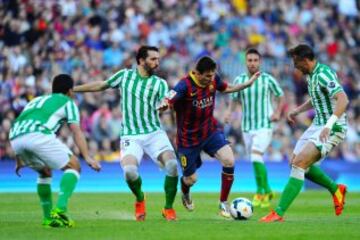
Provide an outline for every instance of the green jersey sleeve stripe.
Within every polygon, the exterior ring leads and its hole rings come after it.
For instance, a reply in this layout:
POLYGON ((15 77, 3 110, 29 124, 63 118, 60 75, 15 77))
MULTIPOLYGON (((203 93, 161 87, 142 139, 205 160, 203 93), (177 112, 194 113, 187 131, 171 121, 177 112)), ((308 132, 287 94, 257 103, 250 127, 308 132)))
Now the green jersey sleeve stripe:
POLYGON ((121 85, 121 81, 122 81, 126 71, 127 71, 127 69, 123 69, 119 71, 113 75, 107 80, 106 79, 106 84, 111 87, 114 88, 116 88, 121 85))

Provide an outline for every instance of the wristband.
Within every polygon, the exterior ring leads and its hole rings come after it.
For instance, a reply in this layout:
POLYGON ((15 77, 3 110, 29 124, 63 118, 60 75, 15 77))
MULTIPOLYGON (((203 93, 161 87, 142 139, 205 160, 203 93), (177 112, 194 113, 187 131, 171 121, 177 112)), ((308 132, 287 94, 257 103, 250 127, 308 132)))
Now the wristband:
POLYGON ((332 128, 334 124, 335 124, 338 119, 338 118, 337 116, 333 114, 328 120, 325 126, 325 128, 333 129, 332 128))

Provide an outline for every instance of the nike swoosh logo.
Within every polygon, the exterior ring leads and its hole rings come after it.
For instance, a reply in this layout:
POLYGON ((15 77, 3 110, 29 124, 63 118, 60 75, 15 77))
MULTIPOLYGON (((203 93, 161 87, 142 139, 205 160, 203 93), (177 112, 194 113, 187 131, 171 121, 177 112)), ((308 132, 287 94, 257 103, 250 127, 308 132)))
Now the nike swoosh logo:
POLYGON ((190 95, 192 97, 196 95, 198 93, 196 92, 191 92, 190 95))

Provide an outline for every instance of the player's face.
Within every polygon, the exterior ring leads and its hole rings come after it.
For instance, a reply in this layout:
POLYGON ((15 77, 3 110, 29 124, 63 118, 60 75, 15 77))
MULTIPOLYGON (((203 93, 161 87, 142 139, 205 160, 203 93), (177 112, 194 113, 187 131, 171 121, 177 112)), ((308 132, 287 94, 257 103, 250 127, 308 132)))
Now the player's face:
POLYGON ((155 70, 159 67, 159 58, 160 60, 159 53, 156 51, 148 51, 148 54, 147 58, 143 61, 141 63, 149 75, 153 75, 155 70))
POLYGON ((197 78, 201 85, 207 86, 208 85, 212 82, 215 76, 216 72, 215 68, 214 70, 205 71, 204 73, 200 74, 199 72, 195 72, 195 74, 197 78))
POLYGON ((246 56, 246 62, 249 73, 253 74, 259 71, 260 65, 260 59, 259 55, 252 53, 251 53, 246 56))
POLYGON ((310 72, 310 64, 308 59, 304 58, 300 58, 296 56, 293 57, 294 67, 300 71, 304 74, 309 74, 310 72))

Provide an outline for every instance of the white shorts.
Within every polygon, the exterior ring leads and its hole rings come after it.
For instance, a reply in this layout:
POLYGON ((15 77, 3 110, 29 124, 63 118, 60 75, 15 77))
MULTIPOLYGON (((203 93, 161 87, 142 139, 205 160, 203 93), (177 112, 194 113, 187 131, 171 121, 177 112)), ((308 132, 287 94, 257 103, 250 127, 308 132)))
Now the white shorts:
POLYGON ((125 156, 129 155, 133 155, 137 160, 138 164, 140 164, 144 154, 145 153, 157 164, 162 167, 160 162, 158 160, 159 155, 165 151, 174 151, 172 144, 171 144, 167 135, 164 130, 160 130, 147 134, 138 135, 132 136, 125 136, 121 137, 121 161, 125 156))
POLYGON ((271 141, 272 137, 273 129, 263 128, 262 129, 252 130, 248 132, 243 132, 244 141, 247 154, 251 154, 251 151, 254 150, 264 153, 268 147, 271 141))
POLYGON ((345 139, 346 135, 346 130, 342 129, 339 131, 331 131, 330 136, 327 142, 325 143, 321 142, 319 138, 319 136, 323 128, 323 126, 311 125, 303 134, 297 142, 293 152, 293 154, 297 155, 302 151, 304 147, 308 142, 312 142, 318 148, 321 153, 321 158, 322 158, 326 157, 333 148, 338 145, 345 139))
POLYGON ((23 161, 25 165, 35 170, 40 170, 46 166, 52 169, 60 169, 64 167, 68 164, 71 155, 74 155, 69 148, 53 135, 49 135, 40 133, 30 133, 18 137, 10 141, 12 148, 17 156, 23 161))

